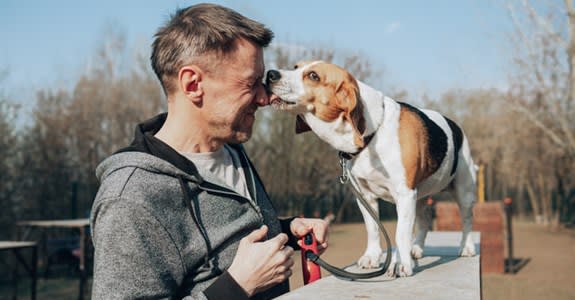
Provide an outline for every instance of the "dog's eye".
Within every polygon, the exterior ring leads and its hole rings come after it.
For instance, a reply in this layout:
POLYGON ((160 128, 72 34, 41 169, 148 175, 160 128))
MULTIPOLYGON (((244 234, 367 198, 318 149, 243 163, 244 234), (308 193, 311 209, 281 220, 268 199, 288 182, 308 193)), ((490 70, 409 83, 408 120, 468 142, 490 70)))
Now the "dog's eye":
POLYGON ((320 79, 319 75, 315 72, 314 73, 313 71, 308 74, 309 79, 313 81, 320 81, 320 79))
POLYGON ((298 67, 297 63, 295 66, 294 64, 294 69, 297 69, 298 67))

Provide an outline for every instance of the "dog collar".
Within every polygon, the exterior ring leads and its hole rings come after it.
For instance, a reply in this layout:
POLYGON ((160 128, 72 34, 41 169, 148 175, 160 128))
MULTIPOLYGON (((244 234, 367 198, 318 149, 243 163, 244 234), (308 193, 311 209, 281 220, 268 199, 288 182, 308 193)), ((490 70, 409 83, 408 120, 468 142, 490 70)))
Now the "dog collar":
POLYGON ((350 160, 352 159, 359 154, 362 150, 366 148, 373 138, 374 137, 377 130, 375 130, 375 131, 364 138, 364 146, 357 151, 353 153, 351 153, 340 151, 339 154, 340 157, 346 159, 346 160, 350 160))
MULTIPOLYGON (((350 153, 341 151, 339 153, 340 158, 342 158, 346 160, 350 160, 361 153, 362 150, 366 148, 373 138, 381 125, 383 124, 383 117, 385 116, 382 116, 382 120, 381 122, 375 129, 372 133, 364 137, 364 146, 354 153, 350 153)), ((385 114, 385 110, 384 108, 383 115, 385 114)))

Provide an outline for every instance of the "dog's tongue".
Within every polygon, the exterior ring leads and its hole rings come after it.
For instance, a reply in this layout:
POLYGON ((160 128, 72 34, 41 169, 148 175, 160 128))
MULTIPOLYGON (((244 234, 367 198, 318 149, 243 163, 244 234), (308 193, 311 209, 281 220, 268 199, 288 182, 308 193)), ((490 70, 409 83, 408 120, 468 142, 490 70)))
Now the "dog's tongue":
POLYGON ((277 101, 281 101, 281 98, 277 95, 270 91, 269 93, 268 91, 269 101, 270 99, 270 104, 277 101))
POLYGON ((287 108, 287 103, 286 103, 282 101, 278 98, 279 99, 272 99, 270 103, 273 108, 279 110, 283 110, 287 108))

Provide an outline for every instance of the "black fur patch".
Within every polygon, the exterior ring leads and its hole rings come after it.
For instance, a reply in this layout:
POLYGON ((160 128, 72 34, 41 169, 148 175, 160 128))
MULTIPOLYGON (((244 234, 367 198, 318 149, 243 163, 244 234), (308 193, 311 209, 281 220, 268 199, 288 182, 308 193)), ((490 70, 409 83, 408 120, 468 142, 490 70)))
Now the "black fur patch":
POLYGON ((398 102, 402 107, 407 109, 412 112, 416 113, 422 121, 427 130, 428 140, 428 149, 430 156, 437 164, 437 169, 441 164, 446 156, 447 150, 447 137, 444 131, 434 122, 426 115, 423 112, 409 104, 402 102, 398 102))
POLYGON ((452 176, 455 172, 457 168, 458 162, 458 155, 462 145, 463 139, 463 133, 460 127, 454 122, 448 118, 444 117, 447 121, 451 129, 453 137, 455 151, 454 152, 454 162, 451 173, 452 176))

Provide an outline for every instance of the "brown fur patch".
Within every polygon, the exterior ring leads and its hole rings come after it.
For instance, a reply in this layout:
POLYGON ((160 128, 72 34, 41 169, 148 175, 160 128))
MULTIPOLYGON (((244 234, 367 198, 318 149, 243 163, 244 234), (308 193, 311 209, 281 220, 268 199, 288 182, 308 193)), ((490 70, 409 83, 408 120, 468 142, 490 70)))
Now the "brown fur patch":
POLYGON ((354 142, 359 147, 364 147, 364 142, 362 136, 365 129, 365 121, 363 115, 363 107, 359 98, 359 88, 357 82, 354 77, 345 70, 333 64, 322 63, 318 63, 307 68, 302 74, 302 80, 305 87, 306 93, 302 100, 306 103, 310 103, 314 105, 314 114, 323 121, 330 122, 335 120, 341 116, 352 125, 354 132, 354 142))
POLYGON ((439 168, 444 157, 447 147, 445 135, 436 124, 432 123, 436 128, 429 129, 429 124, 430 120, 422 118, 422 113, 416 109, 401 102, 401 108, 399 122, 399 132, 398 132, 400 147, 402 154, 402 161, 405 169, 406 183, 410 189, 414 189, 418 184, 431 175, 439 168), (443 133, 443 138, 440 134, 443 133))

